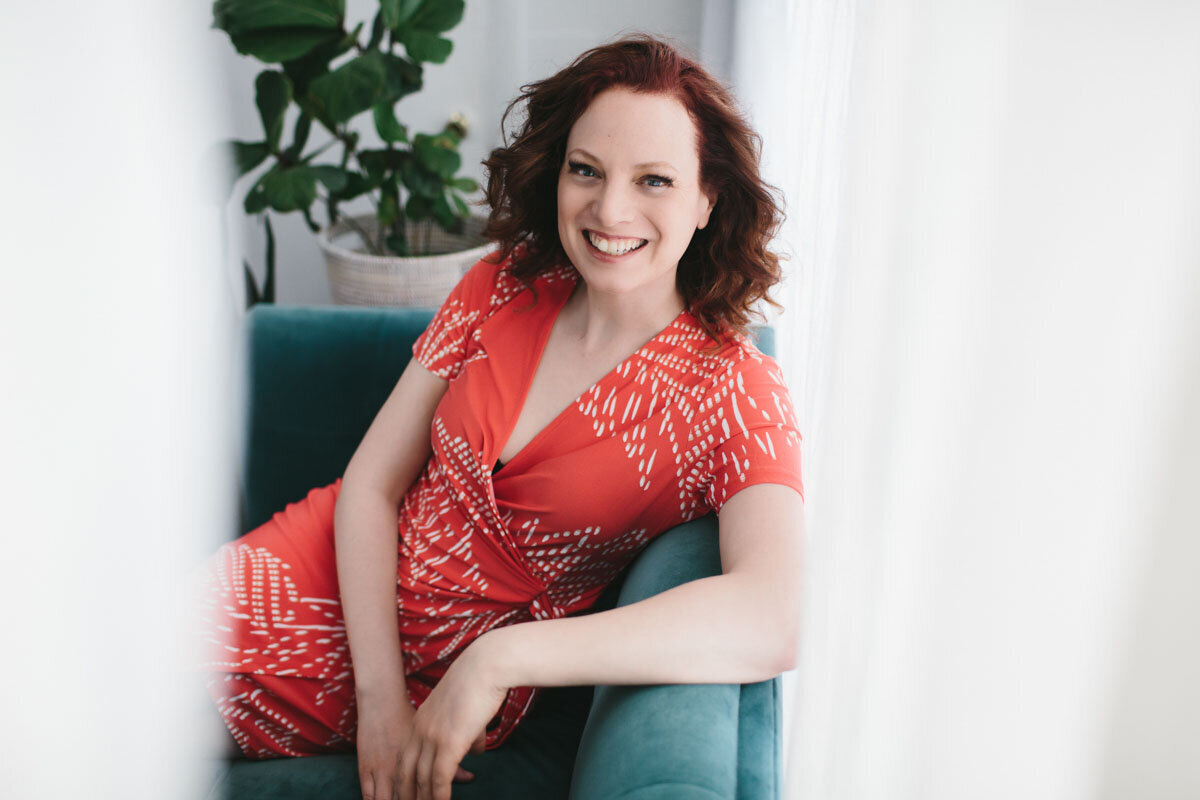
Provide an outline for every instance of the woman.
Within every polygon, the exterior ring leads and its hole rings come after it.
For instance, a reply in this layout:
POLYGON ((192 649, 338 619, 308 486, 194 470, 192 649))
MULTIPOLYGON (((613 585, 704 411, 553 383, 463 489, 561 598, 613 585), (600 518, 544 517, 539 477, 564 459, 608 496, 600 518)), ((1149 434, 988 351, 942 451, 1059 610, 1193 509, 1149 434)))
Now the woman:
POLYGON ((662 41, 639 35, 593 49, 553 77, 526 87, 504 117, 523 101, 528 115, 514 141, 488 158, 489 235, 501 244, 497 256, 474 265, 413 347, 414 356, 337 483, 317 490, 217 553, 206 610, 215 643, 209 688, 240 748, 250 757, 335 752, 356 744, 364 798, 447 799, 465 754, 499 747, 527 714, 539 687, 610 684, 755 682, 790 669, 797 619, 802 503, 798 432, 780 370, 742 334, 750 308, 779 279, 778 259, 765 248, 780 216, 757 171, 756 141, 721 84, 662 41), (637 604, 584 616, 605 588, 654 535, 712 510, 718 513, 724 575, 686 584, 637 604))

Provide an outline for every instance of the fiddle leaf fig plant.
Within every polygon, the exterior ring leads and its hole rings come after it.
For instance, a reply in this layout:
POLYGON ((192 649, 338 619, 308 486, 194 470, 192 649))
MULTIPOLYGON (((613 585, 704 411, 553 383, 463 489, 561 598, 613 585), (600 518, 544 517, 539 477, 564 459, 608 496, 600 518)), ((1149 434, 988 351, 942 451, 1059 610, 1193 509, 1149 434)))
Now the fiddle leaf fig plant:
POLYGON ((352 26, 345 18, 345 0, 216 0, 213 5, 213 26, 227 34, 236 50, 267 65, 255 78, 255 101, 264 132, 261 141, 229 141, 229 154, 237 177, 270 163, 244 197, 245 212, 263 217, 267 233, 267 273, 260 291, 248 264, 244 264, 249 303, 274 301, 274 237, 268 212, 300 212, 313 232, 320 231, 312 207, 323 207, 326 225, 342 222, 358 234, 366 251, 378 255, 421 255, 429 245, 410 240, 408 223, 429 222, 449 232, 460 232, 469 210, 463 194, 479 190, 476 180, 455 176, 462 165, 458 147, 467 132, 464 120, 457 114, 437 133, 410 133, 394 114, 397 101, 422 89, 424 63, 444 63, 454 47, 443 35, 462 20, 465 0, 381 0, 368 29, 364 20, 352 26), (341 211, 341 204, 365 196, 373 204, 379 225, 374 236, 341 211), (368 148, 360 145, 367 113, 381 146, 368 148), (325 132, 324 142, 308 145, 314 124, 325 132), (296 112, 289 131, 284 122, 291 108, 296 112))

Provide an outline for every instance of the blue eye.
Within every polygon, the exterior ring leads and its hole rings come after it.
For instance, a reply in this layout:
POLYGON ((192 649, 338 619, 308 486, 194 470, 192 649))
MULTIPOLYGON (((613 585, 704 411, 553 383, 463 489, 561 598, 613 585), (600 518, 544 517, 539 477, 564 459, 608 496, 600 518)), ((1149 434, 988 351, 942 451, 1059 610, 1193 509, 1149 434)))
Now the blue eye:
POLYGON ((579 174, 583 177, 594 177, 594 170, 588 165, 581 162, 568 161, 569 171, 574 173, 579 174), (583 174, 584 170, 592 174, 583 174))
POLYGON ((673 180, 664 176, 652 175, 648 175, 646 180, 652 188, 664 188, 673 185, 673 180), (652 181, 657 181, 660 183, 649 183, 652 181))

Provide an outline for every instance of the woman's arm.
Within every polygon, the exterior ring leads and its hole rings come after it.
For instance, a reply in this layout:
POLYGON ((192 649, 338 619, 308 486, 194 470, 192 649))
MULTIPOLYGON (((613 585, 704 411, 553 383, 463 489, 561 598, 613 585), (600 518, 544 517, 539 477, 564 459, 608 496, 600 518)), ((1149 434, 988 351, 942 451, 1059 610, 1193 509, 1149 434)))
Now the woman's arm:
POLYGON ((449 382, 430 373, 415 360, 411 361, 365 435, 346 468, 335 510, 335 546, 339 586, 359 702, 392 704, 399 699, 408 702, 397 621, 398 509, 405 493, 423 469, 431 453, 429 431, 433 414, 449 382))
POLYGON ((688 582, 637 603, 594 614, 525 623, 493 629, 470 646, 482 650, 472 660, 488 673, 487 682, 503 687, 691 683, 750 683, 765 680, 793 668, 800 617, 802 540, 804 533, 802 496, 783 485, 763 484, 743 488, 724 505, 718 517, 723 574, 688 582))

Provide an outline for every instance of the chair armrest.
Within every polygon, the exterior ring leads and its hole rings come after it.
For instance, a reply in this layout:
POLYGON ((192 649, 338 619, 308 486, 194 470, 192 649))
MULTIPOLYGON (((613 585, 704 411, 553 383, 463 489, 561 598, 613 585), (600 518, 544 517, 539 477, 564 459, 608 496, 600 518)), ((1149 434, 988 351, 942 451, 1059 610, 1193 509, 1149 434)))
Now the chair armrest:
MULTIPOLYGON (((753 784, 756 798, 777 797, 778 719, 771 701, 778 696, 778 678, 744 688, 757 688, 750 713, 743 719, 741 705, 744 686, 733 684, 693 684, 596 687, 593 703, 582 737, 573 774, 571 800, 728 799, 738 797, 739 784, 753 784), (741 753, 742 739, 761 749, 764 743, 775 748, 765 760, 760 753, 741 753), (753 774, 741 776, 743 756, 753 774), (770 767, 767 775, 760 774, 765 764, 770 767)), ((678 585, 721 573, 716 516, 709 515, 668 530, 651 542, 629 567, 615 605, 628 605, 678 585)))

